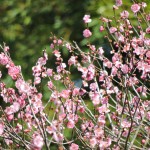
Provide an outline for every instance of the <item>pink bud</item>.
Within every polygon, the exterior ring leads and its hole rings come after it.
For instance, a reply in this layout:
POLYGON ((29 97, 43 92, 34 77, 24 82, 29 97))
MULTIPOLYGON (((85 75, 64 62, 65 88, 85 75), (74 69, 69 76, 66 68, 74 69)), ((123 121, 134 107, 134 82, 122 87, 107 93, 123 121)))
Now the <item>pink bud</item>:
POLYGON ((99 28, 100 32, 101 32, 105 30, 103 26, 100 26, 100 30, 99 28))

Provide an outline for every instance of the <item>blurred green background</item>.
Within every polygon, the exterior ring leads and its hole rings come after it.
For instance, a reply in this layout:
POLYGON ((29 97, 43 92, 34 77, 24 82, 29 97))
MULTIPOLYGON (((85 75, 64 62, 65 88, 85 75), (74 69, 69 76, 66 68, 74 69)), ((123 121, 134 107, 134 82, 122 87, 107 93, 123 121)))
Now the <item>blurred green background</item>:
MULTIPOLYGON (((90 41, 94 43, 98 47, 104 44, 107 49, 107 43, 104 41, 103 34, 99 32, 100 25, 102 25, 99 19, 102 13, 106 17, 113 17, 113 12, 112 7, 115 3, 115 0, 53 0, 0 0, 0 41, 1 45, 4 42, 10 46, 10 52, 13 59, 16 64, 22 66, 23 73, 26 79, 30 78, 32 75, 31 67, 36 63, 37 58, 41 56, 43 48, 46 48, 50 58, 51 58, 51 52, 49 47, 50 43, 49 37, 52 33, 59 37, 63 37, 66 41, 75 41, 81 46, 86 45, 86 40, 83 40, 83 36, 82 33, 85 27, 82 19, 83 19, 84 14, 91 14, 92 22, 89 26, 92 31, 94 36, 91 37, 90 41)), ((130 10, 131 5, 132 1, 130 0, 123 1, 124 5, 117 11, 118 13, 124 9, 130 10)), ((64 50, 63 55, 67 57, 67 52, 64 50)))

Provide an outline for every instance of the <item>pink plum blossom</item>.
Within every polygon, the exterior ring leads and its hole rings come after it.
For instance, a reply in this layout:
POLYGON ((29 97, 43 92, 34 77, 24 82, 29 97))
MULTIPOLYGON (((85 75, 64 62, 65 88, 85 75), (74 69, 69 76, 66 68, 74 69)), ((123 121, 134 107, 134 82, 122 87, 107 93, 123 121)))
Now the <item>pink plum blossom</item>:
POLYGON ((93 137, 94 138, 90 139, 90 144, 93 149, 97 144, 97 139, 93 137))
POLYGON ((17 125, 15 129, 15 130, 18 134, 22 129, 22 125, 18 123, 17 124, 17 125))
POLYGON ((71 93, 71 91, 69 90, 62 90, 61 94, 60 92, 60 97, 67 99, 68 99, 71 93))
POLYGON ((28 93, 30 89, 30 88, 29 84, 22 80, 23 79, 19 79, 15 82, 17 83, 15 84, 20 93, 28 93))
POLYGON ((101 114, 102 115, 99 115, 98 119, 98 123, 100 126, 104 126, 106 122, 105 119, 105 115, 101 114))
POLYGON ((131 6, 131 10, 135 13, 137 13, 140 9, 140 5, 136 4, 134 4, 131 6))
POLYGON ((150 50, 146 53, 146 57, 149 58, 150 58, 150 50))
POLYGON ((100 97, 98 92, 90 92, 89 95, 94 105, 98 105, 100 102, 100 97))
POLYGON ((77 144, 73 143, 72 143, 69 149, 70 150, 79 150, 79 146, 77 144))
POLYGON ((59 45, 60 45, 64 42, 60 39, 59 38, 57 42, 58 44, 59 45))
POLYGON ((125 120, 124 119, 121 123, 121 126, 124 128, 128 128, 132 125, 131 124, 129 121, 125 120))
POLYGON ((37 85, 41 83, 41 78, 39 77, 35 77, 34 80, 34 84, 37 85))
POLYGON ((40 149, 38 150, 42 149, 42 148, 44 144, 43 137, 42 139, 41 135, 37 134, 38 135, 33 135, 32 146, 30 146, 38 149, 40 149))
POLYGON ((101 105, 103 106, 98 107, 98 110, 100 114, 107 113, 110 111, 107 107, 106 105, 101 105))
POLYGON ((85 29, 83 32, 83 36, 86 38, 90 38, 88 37, 92 36, 92 33, 89 29, 85 29))
POLYGON ((77 61, 76 59, 78 58, 75 56, 71 56, 71 57, 68 61, 68 65, 71 66, 72 65, 76 65, 77 61))
POLYGON ((94 132, 96 138, 103 137, 104 135, 104 131, 102 127, 95 127, 94 132))
POLYGON ((124 74, 127 74, 129 72, 129 68, 128 65, 125 64, 121 66, 121 69, 124 74))
POLYGON ((58 50, 54 50, 53 53, 58 59, 61 55, 59 51, 58 50))
POLYGON ((122 0, 116 0, 116 6, 121 6, 122 4, 122 0))
POLYGON ((91 83, 90 85, 90 89, 94 91, 98 90, 96 89, 98 88, 96 83, 91 83))
POLYGON ((146 33, 150 34, 150 27, 149 27, 147 28, 146 29, 146 33))
POLYGON ((113 27, 112 26, 109 30, 109 31, 111 34, 117 31, 117 28, 113 27))
POLYGON ((70 121, 67 123, 67 128, 74 128, 75 124, 76 123, 72 120, 68 120, 70 121))
POLYGON ((53 74, 53 69, 48 68, 47 71, 47 75, 51 77, 53 74))
POLYGON ((83 17, 84 23, 90 23, 92 21, 90 17, 90 15, 86 15, 83 17))
POLYGON ((148 22, 149 20, 150 22, 150 14, 147 14, 146 18, 148 22))
POLYGON ((71 45, 70 43, 66 43, 66 47, 70 52, 72 50, 71 45))
POLYGON ((65 63, 61 63, 58 67, 57 65, 57 72, 59 73, 63 71, 64 69, 65 67, 66 69, 66 64, 65 63))
POLYGON ((104 53, 104 51, 102 47, 99 47, 98 50, 100 58, 104 53))
POLYGON ((2 135, 4 131, 5 126, 4 125, 1 121, 0 124, 0 135, 2 135))
POLYGON ((142 6, 143 8, 147 7, 147 4, 144 2, 142 2, 142 6))
POLYGON ((1 53, 0 56, 0 64, 5 65, 7 65, 9 61, 9 58, 3 53, 1 53))
POLYGON ((79 95, 80 93, 80 89, 76 87, 76 88, 73 89, 72 95, 75 96, 79 95))
POLYGON ((126 19, 129 17, 129 12, 125 10, 124 11, 120 13, 121 17, 121 18, 126 19))
POLYGON ((52 89, 53 88, 53 84, 52 81, 48 81, 48 83, 47 84, 49 89, 52 89))
POLYGON ((54 75, 54 79, 56 80, 60 80, 61 78, 62 77, 58 74, 59 75, 54 75))
POLYGON ((11 79, 15 80, 19 77, 20 73, 21 70, 19 66, 12 66, 11 68, 11 65, 8 69, 8 74, 13 78, 11 79))
POLYGON ((57 142, 62 142, 64 138, 63 134, 62 133, 58 133, 54 132, 53 135, 54 140, 57 142))

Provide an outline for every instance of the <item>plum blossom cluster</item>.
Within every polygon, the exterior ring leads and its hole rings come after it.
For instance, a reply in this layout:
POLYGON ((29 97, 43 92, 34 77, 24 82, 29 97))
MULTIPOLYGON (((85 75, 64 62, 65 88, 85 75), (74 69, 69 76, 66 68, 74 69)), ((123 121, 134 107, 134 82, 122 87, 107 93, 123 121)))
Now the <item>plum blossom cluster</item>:
MULTIPOLYGON (((32 68, 34 80, 30 83, 24 80, 20 66, 16 66, 12 60, 9 53, 9 47, 5 45, 0 47, 4 50, 0 54, 0 64, 7 69, 9 75, 13 81, 16 87, 8 87, 3 81, 3 73, 0 71, 0 92, 2 100, 6 105, 0 107, 1 116, 0 121, 0 136, 6 148, 10 148, 39 150, 44 149, 48 150, 55 145, 57 149, 71 150, 88 149, 112 150, 133 149, 148 149, 150 145, 150 89, 149 85, 150 81, 150 40, 148 36, 150 33, 150 27, 143 28, 139 21, 139 27, 133 26, 129 18, 131 14, 125 9, 120 15, 117 25, 115 26, 109 18, 101 17, 100 33, 105 32, 108 41, 112 48, 110 52, 110 58, 106 57, 104 48, 90 43, 90 39, 88 39, 87 48, 88 52, 84 52, 75 42, 72 44, 65 41, 54 36, 51 37, 51 42, 50 47, 55 63, 55 68, 49 67, 49 58, 46 50, 43 50, 43 54, 32 68), (82 86, 78 87, 72 79, 72 70, 81 75, 80 77, 82 86), (69 53, 69 57, 67 61, 63 60, 62 51, 65 47, 69 53), (48 99, 45 99, 44 92, 49 92, 50 95, 48 99), (41 86, 47 86, 47 91, 41 90, 41 86), (63 84, 63 88, 59 87, 63 84)), ((137 16, 146 8, 146 3, 134 3, 131 7, 132 12, 137 16)), ((84 39, 94 35, 87 26, 83 33, 84 39)), ((83 20, 86 25, 92 21, 89 15, 84 15, 83 20)), ((116 6, 113 7, 115 12, 122 4, 122 0, 116 0, 116 6)), ((147 25, 149 25, 150 17, 149 13, 142 19, 147 20, 147 25)))
POLYGON ((90 17, 90 15, 85 15, 83 18, 84 23, 87 24, 87 28, 83 31, 83 36, 86 38, 90 38, 88 37, 92 36, 92 33, 88 27, 88 22, 89 24, 92 20, 90 17))

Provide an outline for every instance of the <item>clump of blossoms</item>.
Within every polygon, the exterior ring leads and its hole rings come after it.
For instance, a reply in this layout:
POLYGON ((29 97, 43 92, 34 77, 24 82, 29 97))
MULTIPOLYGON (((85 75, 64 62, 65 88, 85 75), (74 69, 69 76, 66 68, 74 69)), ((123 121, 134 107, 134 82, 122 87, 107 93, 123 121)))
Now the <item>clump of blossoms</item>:
MULTIPOLYGON (((92 20, 89 15, 85 15, 83 20, 87 28, 83 31, 83 35, 88 41, 87 46, 88 52, 84 52, 75 42, 72 44, 65 41, 54 36, 51 37, 51 43, 50 47, 53 51, 55 64, 55 68, 50 68, 48 62, 49 57, 45 49, 43 52, 43 56, 39 58, 35 66, 32 67, 34 80, 30 83, 24 80, 20 66, 16 66, 9 55, 9 47, 5 45, 0 47, 4 50, 0 54, 0 64, 6 68, 9 75, 15 83, 15 88, 9 87, 3 82, 3 73, 0 71, 0 91, 2 100, 7 104, 0 107, 1 116, 0 121, 0 133, 1 147, 8 149, 33 149, 31 150, 50 149, 54 146, 58 149, 64 149, 76 150, 83 149, 104 150, 108 149, 117 150, 127 149, 140 150, 150 148, 150 86, 150 51, 149 26, 150 14, 144 15, 140 18, 144 11, 147 3, 135 3, 131 6, 131 10, 137 18, 138 27, 133 26, 129 19, 130 15, 127 10, 122 11, 115 25, 109 18, 101 17, 100 33, 105 32, 107 38, 112 48, 110 52, 112 58, 106 58, 104 47, 98 47, 89 42, 92 35, 88 25, 92 20), (76 86, 72 78, 72 69, 76 69, 76 73, 81 74, 81 87, 76 86), (64 47, 69 51, 71 57, 65 62, 60 51, 64 47), (42 83, 46 83, 47 89, 50 94, 49 99, 44 99, 44 94, 40 87, 44 85, 42 83), (146 21, 147 28, 143 28, 141 22, 146 21), (60 84, 64 85, 64 89, 60 89, 60 84)), ((121 0, 117 0, 113 10, 116 12, 119 6, 123 5, 121 0)))

